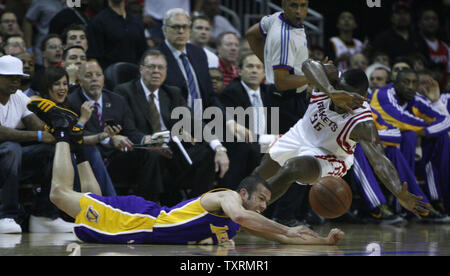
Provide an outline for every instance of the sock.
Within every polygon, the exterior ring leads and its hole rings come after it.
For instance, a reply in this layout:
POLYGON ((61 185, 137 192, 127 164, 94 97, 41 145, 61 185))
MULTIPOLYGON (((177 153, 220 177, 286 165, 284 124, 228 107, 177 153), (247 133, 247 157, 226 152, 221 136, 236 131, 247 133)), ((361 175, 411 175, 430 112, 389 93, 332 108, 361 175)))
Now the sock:
POLYGON ((67 130, 63 129, 58 129, 54 131, 53 135, 55 138, 57 143, 58 142, 65 142, 70 143, 70 138, 68 134, 67 130))

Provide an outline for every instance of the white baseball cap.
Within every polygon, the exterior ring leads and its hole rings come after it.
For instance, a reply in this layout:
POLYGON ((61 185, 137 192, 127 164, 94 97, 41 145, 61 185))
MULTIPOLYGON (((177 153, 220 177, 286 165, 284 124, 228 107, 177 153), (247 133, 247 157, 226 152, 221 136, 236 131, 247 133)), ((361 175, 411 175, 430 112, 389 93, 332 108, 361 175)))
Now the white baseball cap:
POLYGON ((24 74, 23 71, 23 62, 18 58, 14 57, 10 55, 7 55, 0 57, 0 75, 15 76, 20 76, 25 78, 29 78, 29 74, 24 74))

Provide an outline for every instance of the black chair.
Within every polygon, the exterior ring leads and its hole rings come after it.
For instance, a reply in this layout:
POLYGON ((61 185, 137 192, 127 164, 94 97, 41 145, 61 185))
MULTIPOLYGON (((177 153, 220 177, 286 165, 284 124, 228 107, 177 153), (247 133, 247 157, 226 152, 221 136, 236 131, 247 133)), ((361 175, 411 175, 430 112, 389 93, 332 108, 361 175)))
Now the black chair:
POLYGON ((120 62, 109 65, 106 69, 104 73, 105 77, 105 86, 107 90, 113 91, 116 86, 122 83, 124 83, 138 78, 140 74, 139 70, 139 66, 135 64, 126 62, 120 62))

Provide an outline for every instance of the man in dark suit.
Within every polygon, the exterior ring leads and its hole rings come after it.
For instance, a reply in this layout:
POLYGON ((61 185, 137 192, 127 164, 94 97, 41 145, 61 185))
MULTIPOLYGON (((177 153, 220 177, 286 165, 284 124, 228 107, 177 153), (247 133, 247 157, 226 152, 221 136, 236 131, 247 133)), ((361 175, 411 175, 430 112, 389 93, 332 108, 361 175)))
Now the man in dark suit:
MULTIPOLYGON (((230 161, 230 168, 221 182, 222 186, 232 189, 235 189, 240 181, 250 174, 259 164, 261 160, 263 150, 258 140, 263 144, 270 144, 278 136, 267 134, 270 133, 271 95, 271 87, 262 83, 264 76, 264 64, 252 53, 247 53, 242 56, 239 63, 240 78, 233 79, 220 95, 220 100, 225 108, 236 108, 241 107, 245 110, 249 110, 249 106, 253 108, 253 112, 248 112, 249 116, 244 125, 239 124, 239 119, 226 117, 226 131, 231 132, 236 136, 234 142, 228 141, 225 144, 228 150, 230 161), (264 112, 264 107, 266 107, 267 112, 264 112)), ((273 131, 278 132, 275 128, 273 131)))
POLYGON ((202 48, 189 43, 188 42, 190 35, 190 26, 191 22, 189 14, 182 9, 175 8, 167 12, 163 21, 163 30, 166 40, 157 47, 166 57, 167 61, 167 77, 164 84, 180 87, 186 103, 192 108, 194 99, 202 100, 203 109, 212 106, 216 106, 221 107, 220 102, 214 93, 211 80, 209 73, 207 57, 202 48))
MULTIPOLYGON (((167 74, 167 64, 166 59, 163 53, 157 50, 150 50, 143 54, 141 61, 140 68, 141 78, 117 86, 114 91, 125 98, 131 110, 133 119, 137 127, 141 132, 151 134, 161 131, 171 130, 178 121, 171 118, 172 110, 178 107, 183 107, 188 108, 179 88, 163 84, 167 74)), ((213 182, 215 178, 215 166, 219 167, 219 160, 228 160, 226 152, 222 151, 214 152, 212 148, 215 144, 210 142, 211 147, 206 143, 201 142, 191 143, 183 143, 186 150, 193 162, 192 167, 187 163, 181 153, 172 142, 169 144, 173 151, 173 156, 171 160, 165 160, 164 166, 169 172, 167 176, 164 180, 165 185, 168 189, 168 197, 165 197, 164 205, 170 205, 175 204, 180 200, 179 195, 180 189, 187 188, 191 190, 188 197, 194 197, 199 195, 212 189, 213 182)), ((219 173, 221 178, 226 172, 226 168, 219 173)), ((220 147, 220 142, 216 141, 220 147)))
MULTIPOLYGON (((213 90, 211 79, 209 73, 207 58, 202 48, 196 46, 188 43, 190 35, 190 26, 191 22, 189 14, 184 10, 179 8, 175 8, 168 11, 165 15, 163 21, 163 30, 166 40, 156 48, 165 55, 167 63, 167 76, 164 84, 179 87, 184 99, 189 107, 193 110, 195 118, 202 119, 203 110, 214 105, 220 108, 224 111, 220 102, 213 90)), ((216 154, 216 171, 218 166, 221 172, 225 172, 228 170, 229 160, 223 154, 219 155, 216 154)), ((211 146, 215 152, 226 152, 226 148, 222 146, 219 142, 213 142, 211 146)), ((195 132, 192 136, 196 136, 195 132)))
POLYGON ((151 137, 145 135, 136 129, 130 110, 124 98, 103 88, 104 86, 104 77, 102 69, 96 60, 89 60, 80 67, 79 73, 80 87, 76 88, 70 95, 68 100, 70 108, 80 115, 81 105, 86 101, 92 102, 92 115, 85 125, 85 135, 92 135, 103 131, 107 121, 111 124, 120 125, 121 129, 119 134, 101 141, 98 141, 98 145, 103 157, 107 160, 108 171, 111 177, 114 182, 126 182, 129 188, 133 189, 134 194, 141 196, 150 200, 159 200, 158 196, 163 192, 161 169, 159 160, 160 156, 155 151, 139 150, 134 150, 132 145, 151 142, 151 137))

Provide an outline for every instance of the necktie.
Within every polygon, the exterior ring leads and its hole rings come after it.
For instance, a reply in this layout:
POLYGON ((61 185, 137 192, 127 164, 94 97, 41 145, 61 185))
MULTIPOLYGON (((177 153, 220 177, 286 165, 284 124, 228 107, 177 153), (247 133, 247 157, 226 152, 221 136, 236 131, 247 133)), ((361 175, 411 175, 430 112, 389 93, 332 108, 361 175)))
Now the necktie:
POLYGON ((198 98, 198 92, 195 83, 194 76, 189 65, 189 62, 186 54, 184 53, 180 54, 180 56, 181 59, 186 73, 189 92, 191 96, 192 100, 192 102, 196 99, 198 98))
POLYGON ((150 118, 152 127, 154 132, 158 132, 161 131, 160 115, 157 109, 154 101, 155 95, 156 94, 152 93, 150 95, 149 104, 150 118))
POLYGON ((95 102, 94 105, 94 111, 97 116, 98 121, 100 128, 103 128, 102 114, 100 112, 99 108, 100 106, 98 102, 95 102))
POLYGON ((262 109, 263 106, 260 100, 260 99, 256 93, 253 93, 252 96, 252 104, 255 109, 254 121, 255 125, 255 133, 259 135, 261 134, 260 131, 262 131, 264 127, 261 125, 263 122, 263 114, 260 114, 263 112, 262 109))

